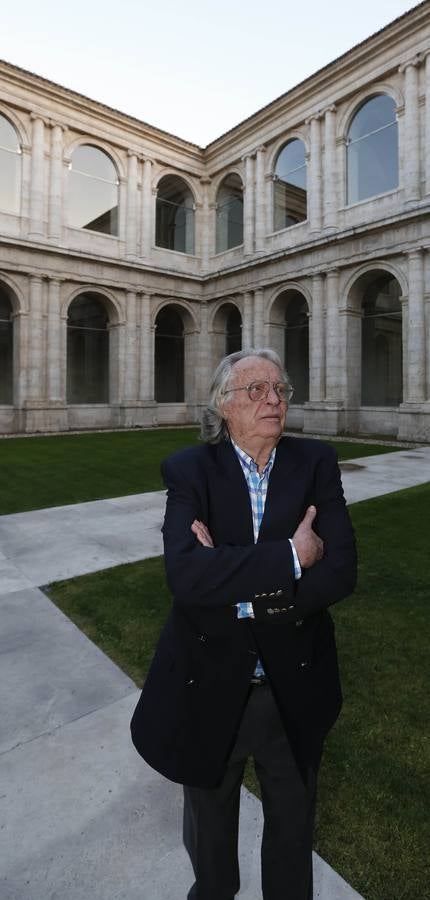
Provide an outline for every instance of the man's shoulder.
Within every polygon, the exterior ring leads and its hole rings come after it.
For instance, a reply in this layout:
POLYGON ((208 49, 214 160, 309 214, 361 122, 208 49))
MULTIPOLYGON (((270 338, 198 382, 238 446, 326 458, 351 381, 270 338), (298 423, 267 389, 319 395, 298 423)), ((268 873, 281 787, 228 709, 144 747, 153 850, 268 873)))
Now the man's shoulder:
POLYGON ((286 436, 281 439, 278 449, 282 448, 281 452, 296 457, 298 461, 305 459, 311 462, 326 458, 333 458, 337 459, 337 455, 335 449, 325 441, 317 439, 292 436, 286 436))
POLYGON ((214 451, 214 446, 206 443, 201 443, 174 452, 164 459, 161 464, 162 471, 177 471, 195 472, 207 467, 209 465, 213 464, 215 454, 214 451))

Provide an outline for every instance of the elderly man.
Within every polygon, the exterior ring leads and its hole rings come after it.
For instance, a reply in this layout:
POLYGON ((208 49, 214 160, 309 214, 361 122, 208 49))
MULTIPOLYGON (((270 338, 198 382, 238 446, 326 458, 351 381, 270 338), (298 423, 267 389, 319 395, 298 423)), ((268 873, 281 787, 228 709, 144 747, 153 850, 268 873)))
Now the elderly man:
POLYGON ((240 889, 237 849, 240 790, 246 759, 252 755, 261 789, 264 819, 262 846, 262 890, 264 900, 310 900, 312 896, 312 841, 317 773, 324 737, 340 713, 341 699, 333 626, 327 607, 347 596, 355 588, 356 566, 354 537, 345 505, 335 453, 329 446, 314 440, 282 437, 292 389, 277 354, 266 348, 230 354, 217 366, 202 429, 203 444, 174 454, 163 463, 162 472, 168 491, 164 530, 166 577, 173 596, 173 608, 162 633, 146 683, 131 723, 134 745, 149 764, 171 780, 185 784, 184 839, 196 875, 187 900, 231 900, 240 889))

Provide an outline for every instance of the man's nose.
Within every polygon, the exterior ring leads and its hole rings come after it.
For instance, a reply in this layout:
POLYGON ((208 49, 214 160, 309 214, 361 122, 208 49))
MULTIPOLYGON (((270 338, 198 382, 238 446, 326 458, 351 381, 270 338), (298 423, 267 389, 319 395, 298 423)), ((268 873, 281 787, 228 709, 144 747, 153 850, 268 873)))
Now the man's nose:
POLYGON ((280 403, 280 399, 273 385, 270 385, 269 390, 269 392, 266 399, 266 402, 270 403, 273 405, 277 405, 280 403))

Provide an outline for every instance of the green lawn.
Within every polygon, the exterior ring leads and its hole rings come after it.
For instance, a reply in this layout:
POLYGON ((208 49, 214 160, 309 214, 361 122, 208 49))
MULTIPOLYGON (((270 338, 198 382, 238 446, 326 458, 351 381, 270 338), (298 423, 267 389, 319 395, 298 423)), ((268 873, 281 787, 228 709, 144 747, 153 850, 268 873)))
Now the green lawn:
MULTIPOLYGON (((327 743, 321 772, 315 849, 368 900, 420 900, 427 895, 430 876, 425 863, 430 845, 428 772, 429 755, 424 736, 430 717, 428 684, 430 672, 428 644, 430 567, 427 530, 430 484, 351 506, 360 554, 359 583, 355 597, 333 608, 345 696, 344 710, 327 743)), ((142 683, 151 658, 155 641, 171 602, 165 585, 161 557, 52 585, 49 594, 69 617, 138 682, 142 683)), ((252 770, 247 773, 248 786, 256 791, 252 770)))
MULTIPOLYGON (((172 452, 196 442, 198 438, 198 428, 167 428, 132 432, 98 433, 10 439, 0 440, 0 515, 4 514, 157 490, 163 487, 159 471, 160 460, 172 452)), ((393 447, 345 442, 335 442, 339 455, 343 459, 394 451, 393 447)))

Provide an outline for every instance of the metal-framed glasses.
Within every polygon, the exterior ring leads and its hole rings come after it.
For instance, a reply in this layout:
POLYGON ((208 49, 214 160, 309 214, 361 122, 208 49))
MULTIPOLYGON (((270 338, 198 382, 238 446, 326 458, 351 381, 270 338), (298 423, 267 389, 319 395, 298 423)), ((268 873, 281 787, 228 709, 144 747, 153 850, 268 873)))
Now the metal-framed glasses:
POLYGON ((281 402, 288 402, 293 397, 293 388, 290 384, 283 382, 270 383, 269 381, 255 381, 248 385, 224 390, 223 394, 237 391, 246 390, 251 401, 259 401, 268 398, 271 386, 281 402))

